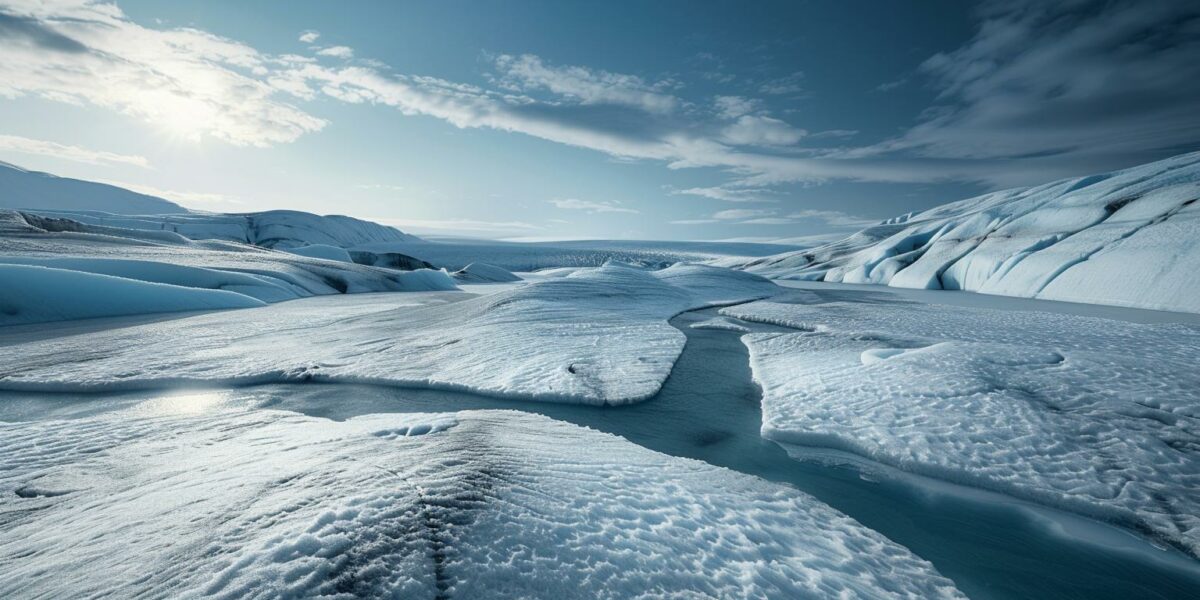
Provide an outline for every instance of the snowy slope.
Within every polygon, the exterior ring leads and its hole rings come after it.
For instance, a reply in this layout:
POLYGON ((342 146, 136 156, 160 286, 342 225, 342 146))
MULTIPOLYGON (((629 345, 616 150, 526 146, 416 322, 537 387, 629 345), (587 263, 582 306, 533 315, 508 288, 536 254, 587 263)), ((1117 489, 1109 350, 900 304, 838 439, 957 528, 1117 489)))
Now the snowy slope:
POLYGON ((39 323, 75 319, 178 311, 209 310, 263 306, 263 302, 251 296, 221 289, 207 289, 158 283, 150 283, 139 280, 65 269, 8 264, 0 264, 0 325, 39 323))
POLYGON ((354 262, 351 256, 344 248, 322 244, 313 244, 309 245, 283 249, 288 252, 296 255, 350 263, 354 262))
POLYGON ((775 278, 808 279, 850 283, 870 283, 913 288, 970 290, 984 293, 1200 313, 1200 153, 1192 153, 1122 171, 1060 181, 1038 187, 997 192, 894 219, 834 243, 808 250, 749 261, 725 261, 720 264, 735 265, 775 278))
POLYGON ((928 562, 815 499, 792 488, 702 463, 652 452, 618 437, 529 414, 505 411, 368 415, 339 423, 286 412, 222 408, 220 392, 163 397, 125 411, 81 419, 0 424, 0 451, 8 465, 0 474, 0 591, 2 597, 277 598, 323 597, 456 598, 962 598, 928 562))
POLYGON ((1200 557, 1200 374, 1194 366, 1200 327, 1176 324, 1141 324, 1072 315, 887 301, 878 294, 807 291, 721 310, 727 316, 792 328, 790 333, 753 333, 742 338, 750 350, 753 373, 763 390, 763 436, 776 441, 848 451, 908 471, 996 491, 1077 512, 1134 529, 1200 557))
MULTIPOLYGON (((131 298, 121 306, 118 284, 104 278, 77 278, 69 282, 57 280, 64 290, 82 286, 56 300, 54 311, 32 311, 28 305, 35 292, 35 280, 25 278, 26 271, 7 269, 2 277, 12 312, 0 312, 0 326, 43 320, 57 314, 63 319, 132 314, 136 305, 148 312, 159 312, 172 305, 178 310, 225 306, 246 306, 325 294, 380 291, 414 291, 455 289, 454 282, 445 272, 427 270, 404 272, 312 258, 230 242, 196 242, 169 231, 143 231, 93 225, 17 212, 0 211, 0 265, 26 265, 122 278, 127 291, 165 289, 132 285, 141 282, 219 292, 223 294, 192 294, 192 301, 141 304, 146 298, 131 298), (111 301, 98 302, 99 296, 89 298, 93 283, 101 287, 111 301), (224 294, 241 295, 241 301, 207 302, 224 294), (69 310, 69 302, 76 302, 74 310, 69 310)), ((38 278, 39 286, 47 280, 38 278)))
POLYGON ((419 238, 385 225, 338 215, 323 216, 299 211, 277 210, 252 213, 230 214, 204 213, 169 214, 130 214, 120 215, 101 212, 37 210, 38 214, 66 218, 86 224, 140 230, 174 232, 192 240, 220 240, 238 242, 268 248, 286 249, 314 245, 324 245, 344 248, 373 243, 407 243, 420 242, 419 238))
POLYGON ((0 208, 12 208, 87 211, 101 211, 120 214, 159 213, 185 213, 186 209, 167 200, 134 192, 111 185, 54 176, 47 173, 28 171, 7 163, 0 162, 0 208))
MULTIPOLYGON (((21 352, 0 364, 0 388, 72 389, 161 387, 182 381, 245 382, 300 380, 344 380, 468 390, 490 395, 584 404, 621 404, 646 399, 658 391, 684 346, 685 336, 666 321, 674 315, 693 308, 765 297, 779 291, 773 283, 752 274, 707 266, 679 265, 655 272, 612 264, 453 303, 383 310, 366 302, 360 304, 288 302, 254 310, 191 317, 22 344, 21 352), (86 362, 71 359, 88 355, 86 362)), ((380 304, 394 301, 379 297, 380 304)))

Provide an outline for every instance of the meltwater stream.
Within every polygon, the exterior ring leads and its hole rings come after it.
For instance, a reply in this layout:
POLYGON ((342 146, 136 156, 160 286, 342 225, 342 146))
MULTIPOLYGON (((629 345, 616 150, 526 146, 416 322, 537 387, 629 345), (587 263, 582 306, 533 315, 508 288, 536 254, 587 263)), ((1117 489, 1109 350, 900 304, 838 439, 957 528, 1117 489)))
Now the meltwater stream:
MULTIPOLYGON (((692 328, 690 324, 713 317, 714 309, 683 314, 671 322, 689 337, 684 351, 659 395, 643 403, 617 407, 597 407, 500 400, 466 393, 347 384, 278 384, 204 391, 205 403, 290 410, 313 416, 341 420, 358 415, 387 412, 444 412, 471 409, 514 409, 537 413, 614 434, 656 451, 699 460, 796 487, 829 504, 929 560, 971 598, 1200 598, 1200 564, 1171 551, 1159 551, 1140 540, 1099 524, 1093 525, 1124 547, 1083 542, 1056 531, 1056 521, 1020 502, 996 502, 986 498, 934 491, 901 478, 874 477, 849 463, 794 459, 781 447, 760 437, 760 390, 752 381, 747 352, 735 332, 692 328)), ((164 395, 143 392, 106 395, 0 394, 0 420, 16 420, 77 417, 125 407, 164 395)))

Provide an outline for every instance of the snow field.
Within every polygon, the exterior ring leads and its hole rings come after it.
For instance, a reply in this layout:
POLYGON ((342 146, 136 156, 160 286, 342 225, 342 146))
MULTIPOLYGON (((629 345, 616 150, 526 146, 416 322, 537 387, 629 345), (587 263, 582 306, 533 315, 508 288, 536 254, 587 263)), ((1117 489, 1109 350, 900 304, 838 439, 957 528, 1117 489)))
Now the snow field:
POLYGON ((1200 375, 1193 367, 1200 329, 1185 325, 1132 323, 1049 313, 993 310, 917 304, 844 301, 798 291, 787 302, 763 301, 721 309, 728 316, 795 328, 795 332, 746 335, 754 376, 763 388, 763 436, 782 442, 845 450, 903 470, 993 490, 1114 522, 1195 556, 1200 555, 1200 375))
MULTIPOLYGON (((464 390, 495 396, 588 404, 619 404, 643 400, 657 393, 683 348, 685 336, 666 321, 685 310, 767 297, 779 291, 775 285, 755 275, 707 266, 677 265, 657 272, 612 264, 448 304, 383 310, 367 301, 336 313, 314 315, 303 302, 279 304, 246 313, 197 316, 25 343, 18 354, 0 366, 0 388, 47 389, 153 388, 182 382, 237 383, 300 380, 340 380, 464 390), (96 357, 83 363, 69 358, 83 355, 96 357)), ((380 296, 381 305, 395 300, 380 296)))
POLYGON ((336 423, 280 411, 211 408, 198 414, 178 415, 157 407, 82 419, 0 424, 0 448, 12 460, 0 476, 0 572, 0 596, 21 597, 105 594, 145 597, 394 597, 719 598, 738 597, 953 598, 962 596, 924 560, 801 492, 707 464, 651 452, 617 437, 530 414, 506 411, 370 415, 336 423))

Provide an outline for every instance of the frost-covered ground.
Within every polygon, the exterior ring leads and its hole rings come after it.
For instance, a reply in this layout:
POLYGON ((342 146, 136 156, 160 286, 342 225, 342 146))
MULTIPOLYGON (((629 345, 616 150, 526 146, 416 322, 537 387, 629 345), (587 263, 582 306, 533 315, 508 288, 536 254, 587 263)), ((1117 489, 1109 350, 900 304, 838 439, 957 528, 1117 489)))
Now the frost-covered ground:
POLYGON ((1200 346, 1200 327, 1180 324, 1147 324, 1042 312, 985 309, 901 301, 890 294, 813 290, 723 309, 726 316, 792 328, 789 332, 745 335, 755 379, 763 386, 763 435, 784 443, 845 450, 907 471, 1001 492, 1122 524, 1194 555, 1200 554, 1200 377, 1193 365, 1200 346))
POLYGON ((525 272, 564 267, 597 267, 611 260, 653 268, 662 268, 678 262, 700 263, 721 259, 741 262, 758 257, 794 250, 794 247, 780 245, 730 242, 687 242, 607 240, 539 242, 531 243, 446 238, 439 240, 424 240, 362 244, 354 249, 378 252, 397 252, 427 261, 441 268, 457 270, 477 261, 483 261, 510 271, 525 272))
POLYGON ((657 271, 647 271, 613 263, 446 305, 393 308, 398 296, 377 296, 379 302, 281 304, 245 311, 204 315, 28 342, 0 365, 0 389, 87 389, 162 386, 183 382, 240 383, 295 380, 348 380, 469 390, 490 395, 594 404, 618 404, 646 399, 658 391, 682 349, 685 337, 666 322, 681 311, 766 297, 779 291, 775 285, 755 275, 708 266, 680 265, 657 271))
POLYGON ((252 306, 315 295, 378 291, 414 291, 455 289, 454 281, 443 271, 423 270, 406 272, 301 256, 235 242, 190 240, 170 231, 143 231, 84 224, 80 222, 11 211, 0 211, 0 265, 8 265, 0 270, 0 325, 159 312, 252 306))
POLYGON ((994 294, 1200 313, 1200 202, 1200 153, 1193 153, 1116 172, 1066 180, 1035 187, 997 192, 892 219, 842 240, 817 248, 747 261, 723 260, 720 264, 739 266, 771 277, 853 283, 870 283, 912 288, 966 290, 994 294))
POLYGON ((283 597, 568 598, 749 597, 960 598, 952 583, 912 553, 797 490, 702 463, 660 455, 613 436, 524 413, 496 411, 438 414, 370 415, 338 423, 281 411, 214 408, 214 394, 203 394, 150 401, 125 411, 79 419, 0 424, 0 447, 7 462, 0 476, 0 595, 7 597, 283 597))

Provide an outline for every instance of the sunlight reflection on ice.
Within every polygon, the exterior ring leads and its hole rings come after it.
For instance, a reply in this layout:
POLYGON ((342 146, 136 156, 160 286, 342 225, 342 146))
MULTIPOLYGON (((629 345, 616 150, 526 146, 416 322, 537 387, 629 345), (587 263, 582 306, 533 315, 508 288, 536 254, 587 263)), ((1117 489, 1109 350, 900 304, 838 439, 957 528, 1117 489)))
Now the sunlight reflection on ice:
POLYGON ((207 390, 203 391, 178 391, 150 399, 133 407, 131 411, 142 416, 166 416, 192 414, 200 414, 229 403, 232 395, 232 390, 207 390))

